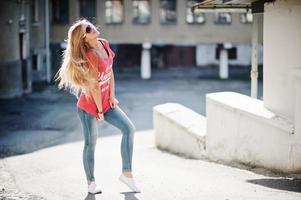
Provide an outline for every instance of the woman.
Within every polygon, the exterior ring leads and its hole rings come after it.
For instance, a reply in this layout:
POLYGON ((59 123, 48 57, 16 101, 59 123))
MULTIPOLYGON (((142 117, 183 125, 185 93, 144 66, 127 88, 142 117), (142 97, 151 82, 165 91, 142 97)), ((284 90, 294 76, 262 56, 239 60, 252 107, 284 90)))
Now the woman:
POLYGON ((97 129, 97 121, 106 121, 122 131, 121 153, 122 161, 122 172, 118 179, 135 192, 140 192, 135 183, 132 173, 132 161, 133 143, 135 127, 131 121, 118 105, 118 101, 115 97, 115 85, 112 65, 115 54, 110 48, 108 41, 103 38, 99 38, 100 33, 92 23, 85 19, 78 21, 70 27, 68 32, 67 47, 64 53, 63 62, 61 67, 56 75, 56 81, 60 81, 58 85, 59 89, 69 89, 74 95, 79 94, 77 105, 77 111, 82 125, 84 137, 83 162, 84 170, 86 175, 88 186, 88 192, 93 194, 102 193, 101 189, 95 184, 94 169, 94 152, 98 134, 97 129))

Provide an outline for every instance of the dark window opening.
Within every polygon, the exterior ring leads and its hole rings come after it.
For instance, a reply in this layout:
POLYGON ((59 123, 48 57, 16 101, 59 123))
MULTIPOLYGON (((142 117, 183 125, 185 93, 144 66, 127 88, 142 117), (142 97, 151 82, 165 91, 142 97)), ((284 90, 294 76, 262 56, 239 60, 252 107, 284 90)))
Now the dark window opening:
POLYGON ((32 57, 32 70, 34 71, 38 71, 38 55, 37 54, 33 54, 32 57))
POLYGON ((80 12, 80 17, 83 17, 87 19, 93 23, 97 22, 96 21, 96 5, 95 0, 79 0, 80 12))
POLYGON ((117 45, 111 44, 110 45, 112 49, 115 53, 114 64, 116 70, 121 71, 131 69, 140 69, 141 59, 141 55, 142 47, 141 45, 133 44, 121 44, 117 45))
POLYGON ((171 45, 157 46, 153 45, 151 53, 152 61, 152 67, 156 68, 177 67, 191 67, 196 65, 196 60, 195 53, 196 49, 195 46, 177 46, 171 45))
MULTIPOLYGON (((228 58, 231 60, 236 60, 237 58, 237 48, 235 47, 231 47, 233 48, 227 49, 228 53, 228 58)), ((223 45, 222 44, 218 44, 216 50, 215 55, 215 57, 218 61, 220 58, 220 52, 223 48, 223 45)))
POLYGON ((52 3, 52 22, 55 24, 68 24, 69 22, 69 0, 53 0, 52 3))

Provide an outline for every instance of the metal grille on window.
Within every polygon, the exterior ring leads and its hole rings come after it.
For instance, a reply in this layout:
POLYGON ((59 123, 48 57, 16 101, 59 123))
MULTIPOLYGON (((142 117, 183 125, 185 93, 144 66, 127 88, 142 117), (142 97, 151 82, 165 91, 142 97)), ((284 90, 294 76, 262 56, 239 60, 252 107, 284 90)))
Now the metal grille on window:
POLYGON ((231 24, 232 20, 232 18, 231 13, 221 12, 217 13, 215 15, 216 18, 215 21, 216 24, 231 24))
POLYGON ((253 22, 253 17, 252 13, 244 13, 240 14, 240 22, 244 24, 249 24, 253 22))
POLYGON ((106 23, 109 24, 122 23, 124 18, 123 13, 123 1, 119 0, 106 0, 105 3, 105 9, 106 23))
POLYGON ((191 8, 193 5, 201 1, 195 0, 187 0, 186 5, 186 22, 190 24, 201 24, 205 23, 205 14, 200 11, 196 11, 193 13, 192 14, 191 8))
POLYGON ((176 7, 176 1, 172 0, 161 0, 160 3, 160 11, 161 23, 164 24, 172 24, 176 23, 177 18, 176 7))
POLYGON ((145 24, 150 22, 151 16, 150 0, 134 0, 132 1, 133 9, 133 23, 138 24, 145 24))

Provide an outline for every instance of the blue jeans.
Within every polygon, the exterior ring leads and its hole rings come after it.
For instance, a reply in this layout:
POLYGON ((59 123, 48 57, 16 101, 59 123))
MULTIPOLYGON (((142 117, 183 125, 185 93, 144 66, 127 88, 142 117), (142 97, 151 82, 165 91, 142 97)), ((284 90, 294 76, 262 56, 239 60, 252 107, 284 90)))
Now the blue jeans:
MULTIPOLYGON (((114 108, 110 108, 107 112, 104 113, 104 120, 121 130, 122 134, 121 149, 120 147, 121 152, 122 162, 122 171, 132 171, 132 161, 133 149, 134 133, 136 129, 134 125, 131 121, 118 105, 114 108)), ((97 122, 96 118, 92 115, 81 109, 77 107, 77 111, 80 118, 83 130, 84 138, 83 161, 84 168, 87 180, 91 181, 95 181, 94 172, 94 155, 96 143, 98 135, 97 122)))

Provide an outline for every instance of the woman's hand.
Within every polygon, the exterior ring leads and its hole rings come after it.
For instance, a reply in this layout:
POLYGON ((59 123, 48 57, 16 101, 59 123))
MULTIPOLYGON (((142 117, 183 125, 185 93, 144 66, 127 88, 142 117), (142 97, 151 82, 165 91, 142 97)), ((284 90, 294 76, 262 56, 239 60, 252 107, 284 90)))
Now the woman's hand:
POLYGON ((98 116, 95 118, 99 121, 105 120, 104 119, 103 113, 98 113, 98 116))
POLYGON ((110 106, 111 108, 115 108, 119 102, 115 97, 110 97, 110 101, 109 99, 110 106))

